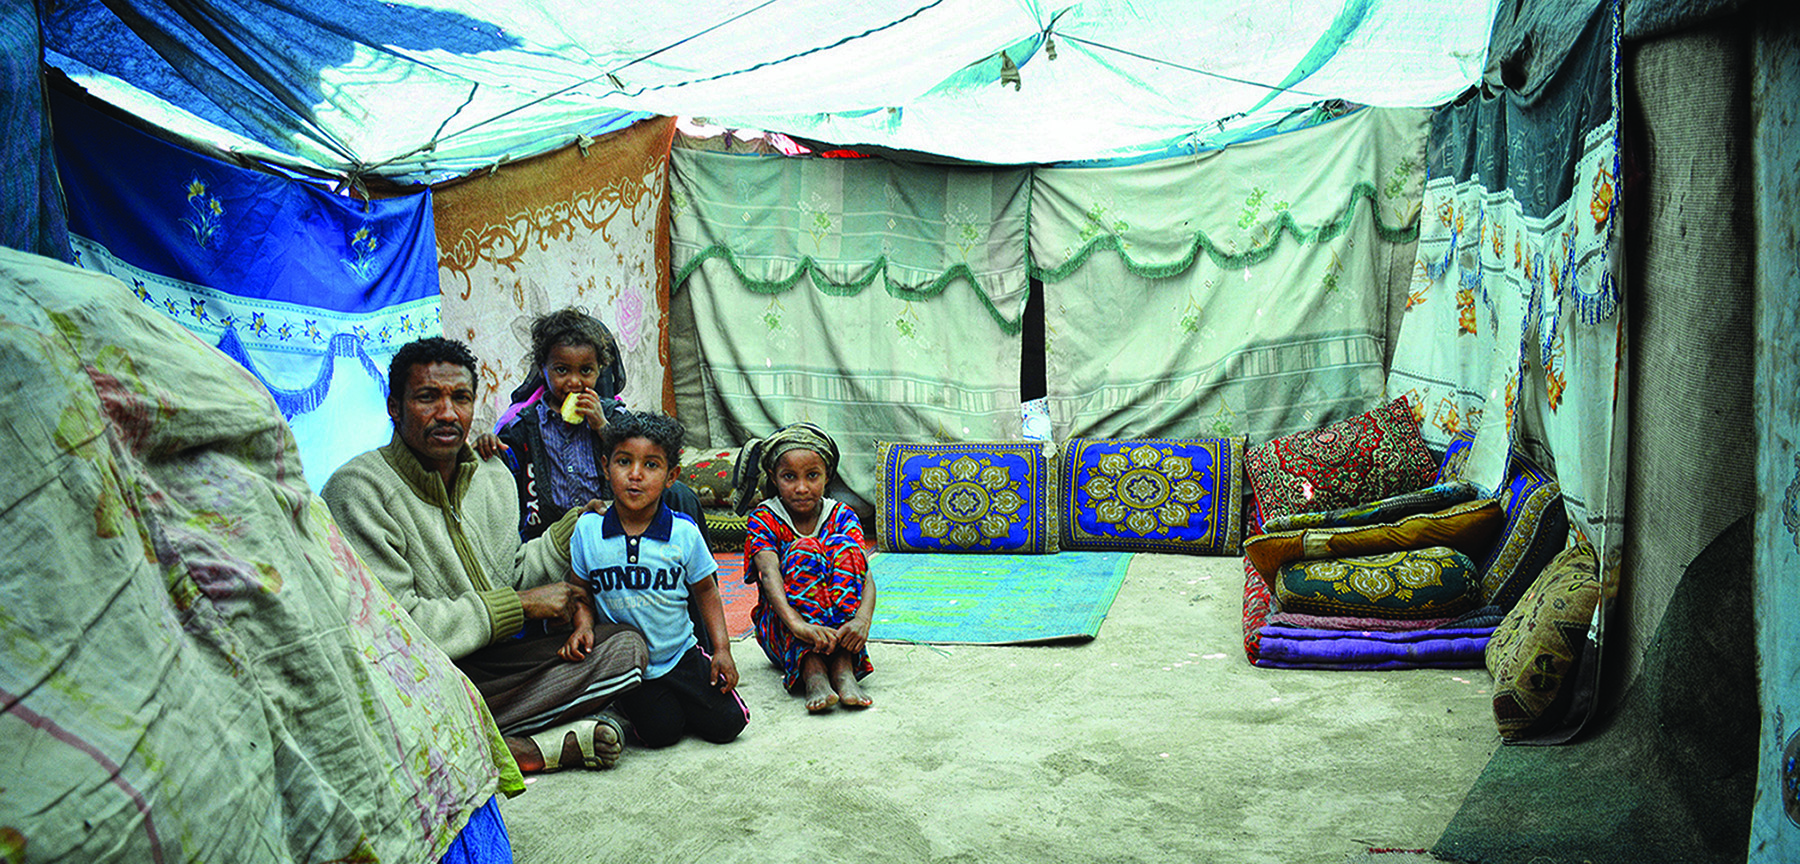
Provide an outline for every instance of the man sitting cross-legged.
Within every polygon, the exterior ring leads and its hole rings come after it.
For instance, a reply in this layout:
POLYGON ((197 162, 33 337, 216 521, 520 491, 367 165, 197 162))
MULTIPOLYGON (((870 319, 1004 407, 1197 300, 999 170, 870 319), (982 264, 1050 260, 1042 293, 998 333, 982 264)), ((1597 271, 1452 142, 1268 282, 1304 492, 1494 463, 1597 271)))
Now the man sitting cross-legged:
POLYGON ((387 408, 396 430, 390 444, 354 457, 331 476, 322 494, 346 539, 402 606, 478 687, 523 772, 554 770, 576 761, 591 768, 611 768, 623 750, 619 723, 599 711, 615 696, 641 683, 648 656, 643 636, 629 627, 609 626, 596 633, 595 650, 574 663, 558 657, 574 607, 588 598, 564 577, 571 572, 569 543, 576 518, 588 509, 575 509, 531 542, 520 541, 518 499, 511 474, 499 461, 479 459, 467 444, 475 399, 476 359, 461 342, 433 336, 404 345, 390 363, 387 408))

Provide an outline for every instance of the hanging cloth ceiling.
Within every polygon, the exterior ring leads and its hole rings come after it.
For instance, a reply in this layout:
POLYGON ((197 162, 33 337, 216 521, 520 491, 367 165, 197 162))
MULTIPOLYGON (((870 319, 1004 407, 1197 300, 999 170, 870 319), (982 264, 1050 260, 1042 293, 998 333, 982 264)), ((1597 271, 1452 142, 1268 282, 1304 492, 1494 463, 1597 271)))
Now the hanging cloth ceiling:
POLYGON ((63 0, 44 11, 46 59, 96 96, 165 129, 245 156, 332 175, 426 182, 447 179, 623 127, 647 114, 705 118, 716 125, 771 130, 839 144, 880 146, 1000 165, 1119 158, 1216 142, 1328 99, 1383 106, 1432 106, 1448 101, 1480 80, 1496 0, 1208 0, 1111 0, 1059 5, 1020 0, 872 0, 850 3, 809 0, 649 0, 627 3, 532 0, 63 0))

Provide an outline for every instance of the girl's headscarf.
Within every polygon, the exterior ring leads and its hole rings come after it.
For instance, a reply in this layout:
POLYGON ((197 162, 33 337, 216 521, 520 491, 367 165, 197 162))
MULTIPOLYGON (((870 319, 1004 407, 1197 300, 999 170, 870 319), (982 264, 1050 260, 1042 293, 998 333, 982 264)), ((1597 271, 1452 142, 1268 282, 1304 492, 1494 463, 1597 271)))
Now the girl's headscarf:
POLYGON ((775 495, 773 484, 774 468, 781 456, 790 451, 800 449, 813 451, 821 457, 830 475, 835 477, 839 461, 839 451, 833 439, 820 427, 808 422, 798 422, 781 428, 766 438, 750 440, 741 450, 733 471, 733 509, 740 514, 746 513, 756 504, 775 495))

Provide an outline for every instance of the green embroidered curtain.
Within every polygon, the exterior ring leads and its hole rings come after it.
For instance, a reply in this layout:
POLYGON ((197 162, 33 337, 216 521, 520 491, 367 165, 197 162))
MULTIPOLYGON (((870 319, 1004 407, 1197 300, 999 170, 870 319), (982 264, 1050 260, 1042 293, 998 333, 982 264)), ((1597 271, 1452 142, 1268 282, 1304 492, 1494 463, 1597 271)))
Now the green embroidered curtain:
POLYGON ((1427 114, 1419 110, 1365 109, 1327 123, 1193 157, 1115 168, 1039 169, 1034 176, 1031 231, 1034 271, 1044 280, 1047 399, 1055 437, 1248 435, 1254 443, 1366 410, 1384 399, 1390 297, 1403 281, 1417 229, 1427 114))
POLYGON ((672 255, 676 289, 692 307, 703 412, 683 411, 695 442, 727 447, 803 419, 827 428, 844 452, 839 472, 852 490, 872 501, 876 441, 989 440, 1019 438, 1020 327, 1029 282, 1025 258, 1026 170, 909 165, 874 159, 792 159, 676 149, 671 174, 672 255))

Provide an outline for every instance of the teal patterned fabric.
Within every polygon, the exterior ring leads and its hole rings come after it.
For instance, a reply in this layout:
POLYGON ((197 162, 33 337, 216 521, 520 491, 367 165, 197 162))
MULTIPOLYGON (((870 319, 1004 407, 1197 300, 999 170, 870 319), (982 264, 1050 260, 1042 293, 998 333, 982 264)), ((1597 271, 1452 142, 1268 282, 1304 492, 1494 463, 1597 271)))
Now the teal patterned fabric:
POLYGON ((1043 282, 1047 405, 1055 439, 1247 437, 1261 442, 1351 416, 1385 400, 1388 298, 1407 289, 1413 240, 1418 230, 1427 113, 1416 109, 1365 109, 1312 128, 1239 144, 1199 159, 1183 157, 1105 169, 1039 167, 1031 175, 1029 226, 1032 274, 1043 282))
POLYGON ((993 443, 879 444, 877 469, 880 486, 877 547, 883 551, 928 552, 1052 553, 1057 551, 1057 515, 1054 508, 1056 476, 1053 449, 1041 442, 993 443))
POLYGON ((1020 439, 1022 319, 1030 291, 1026 235, 1029 172, 902 164, 878 159, 797 159, 700 153, 677 148, 671 157, 670 198, 672 305, 692 308, 693 379, 677 393, 680 415, 696 439, 717 447, 736 446, 801 418, 830 431, 843 456, 837 472, 849 489, 872 502, 880 491, 874 465, 877 441, 1000 441, 1020 439))
POLYGON ((1275 581, 1277 603, 1283 612, 1322 615, 1409 620, 1451 618, 1481 606, 1481 583, 1476 567, 1468 557, 1446 546, 1407 551, 1332 559, 1303 560, 1282 566, 1275 581))
POLYGON ((1246 440, 1241 437, 1201 439, 1073 440, 1066 443, 1060 475, 1059 513, 1062 549, 1167 552, 1210 555, 1239 555, 1242 535, 1242 461, 1246 440))

